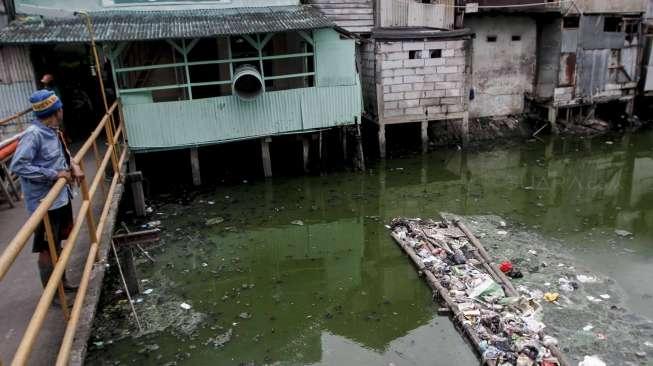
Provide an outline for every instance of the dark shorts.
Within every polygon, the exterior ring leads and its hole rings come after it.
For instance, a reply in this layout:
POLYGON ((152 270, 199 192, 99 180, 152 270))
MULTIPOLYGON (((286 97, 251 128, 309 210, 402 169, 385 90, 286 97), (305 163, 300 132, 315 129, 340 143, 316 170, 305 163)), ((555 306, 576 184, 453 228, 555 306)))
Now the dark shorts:
MULTIPOLYGON (((55 245, 57 248, 57 252, 61 252, 61 241, 67 239, 73 227, 73 212, 71 202, 60 208, 48 212, 49 217, 53 232, 55 245)), ((45 232, 45 227, 43 222, 41 222, 34 233, 33 247, 32 252, 37 253, 49 251, 49 247, 45 232)))

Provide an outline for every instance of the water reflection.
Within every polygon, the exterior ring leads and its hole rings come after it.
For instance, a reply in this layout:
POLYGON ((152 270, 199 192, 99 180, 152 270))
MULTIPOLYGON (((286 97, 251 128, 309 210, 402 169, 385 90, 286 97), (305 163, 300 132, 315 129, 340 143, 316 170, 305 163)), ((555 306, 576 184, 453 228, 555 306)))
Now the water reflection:
POLYGON ((520 222, 545 235, 563 239, 573 255, 586 266, 614 278, 630 298, 625 301, 636 313, 653 318, 652 291, 641 279, 653 277, 653 232, 653 134, 645 133, 614 140, 551 140, 478 152, 446 151, 377 163, 366 173, 339 173, 326 176, 279 179, 270 182, 218 188, 215 193, 196 198, 190 205, 169 204, 158 207, 166 232, 163 249, 155 253, 158 263, 139 266, 142 276, 161 286, 159 290, 193 304, 193 309, 208 315, 202 327, 190 338, 173 336, 170 330, 137 341, 126 339, 90 354, 91 362, 132 361, 157 364, 176 359, 188 364, 235 364, 248 361, 293 364, 425 364, 436 358, 444 364, 477 364, 473 354, 446 318, 437 317, 430 292, 388 236, 384 224, 395 216, 436 217, 442 210, 463 215, 498 214, 513 222, 520 222), (205 340, 231 328, 235 336, 223 349, 205 345, 205 340), (162 345, 155 355, 133 353, 147 341, 162 345), (616 228, 634 232, 634 240, 618 241, 613 233, 616 228), (203 222, 214 215, 226 218, 222 225, 206 227, 203 222))

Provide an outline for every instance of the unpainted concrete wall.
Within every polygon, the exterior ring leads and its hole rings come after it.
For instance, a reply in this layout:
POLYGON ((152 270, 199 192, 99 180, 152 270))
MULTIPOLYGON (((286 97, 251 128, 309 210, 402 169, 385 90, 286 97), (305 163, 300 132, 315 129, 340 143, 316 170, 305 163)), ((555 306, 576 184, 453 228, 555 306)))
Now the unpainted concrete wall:
POLYGON ((495 116, 503 116, 523 113, 524 107, 525 93, 532 93, 535 76, 536 48, 537 33, 535 20, 529 16, 521 15, 483 15, 466 19, 466 24, 476 35, 473 41, 472 72, 471 84, 476 98, 470 101, 469 110, 471 118, 495 116), (496 42, 489 42, 487 37, 496 37, 496 42), (519 41, 512 38, 520 37, 519 41))
POLYGON ((554 97, 554 89, 558 86, 559 66, 561 55, 562 34, 561 30, 562 26, 562 19, 558 17, 552 18, 542 18, 538 20, 537 53, 537 63, 535 97, 545 99, 554 97))
POLYGON ((462 39, 452 40, 403 40, 381 41, 377 46, 377 61, 381 64, 376 68, 380 73, 380 84, 383 94, 383 121, 393 123, 460 118, 459 114, 467 110, 467 94, 464 89, 467 81, 466 69, 467 65, 467 40, 462 39), (431 51, 440 50, 440 57, 432 57, 431 51), (415 59, 410 59, 411 51, 415 53, 415 59))

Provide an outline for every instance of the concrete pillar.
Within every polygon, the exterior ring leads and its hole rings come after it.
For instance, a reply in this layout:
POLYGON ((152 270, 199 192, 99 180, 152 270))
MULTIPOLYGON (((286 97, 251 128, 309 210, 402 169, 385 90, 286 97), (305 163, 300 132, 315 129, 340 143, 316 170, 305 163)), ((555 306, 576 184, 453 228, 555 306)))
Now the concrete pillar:
POLYGON ((422 153, 426 153, 428 150, 428 121, 422 121, 421 124, 421 135, 422 149, 422 153))
POLYGON ((379 155, 381 159, 385 159, 386 155, 386 142, 385 129, 385 125, 383 124, 379 124, 378 138, 379 142, 379 155))
POLYGON ((302 150, 303 166, 304 172, 308 172, 309 157, 310 145, 310 140, 305 136, 301 136, 300 141, 301 139, 302 145, 302 150))
POLYGON ((199 159, 198 148, 194 147, 190 149, 190 156, 192 173, 192 177, 193 185, 197 186, 201 185, 201 176, 199 159))
POLYGON ((267 178, 272 177, 272 169, 270 151, 270 146, 271 138, 263 138, 259 141, 261 141, 261 148, 263 165, 264 175, 267 178))
POLYGON ((628 117, 632 117, 634 113, 635 104, 635 100, 633 99, 632 99, 626 103, 625 113, 628 117))
POLYGON ((559 132, 557 124, 557 120, 558 108, 553 106, 549 106, 551 107, 548 107, 548 120, 551 126, 551 130, 553 134, 557 135, 559 132))
POLYGON ((468 112, 464 112, 462 119, 461 128, 461 132, 462 142, 463 146, 466 146, 469 142, 469 114, 468 112))

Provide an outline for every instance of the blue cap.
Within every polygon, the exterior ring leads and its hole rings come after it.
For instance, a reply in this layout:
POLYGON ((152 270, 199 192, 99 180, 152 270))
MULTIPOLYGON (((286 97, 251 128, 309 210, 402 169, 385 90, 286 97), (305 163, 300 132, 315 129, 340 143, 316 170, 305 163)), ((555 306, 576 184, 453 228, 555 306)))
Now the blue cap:
POLYGON ((54 92, 46 89, 42 89, 35 92, 31 95, 30 100, 32 107, 34 113, 37 118, 46 118, 54 114, 58 110, 63 108, 63 104, 54 92))

